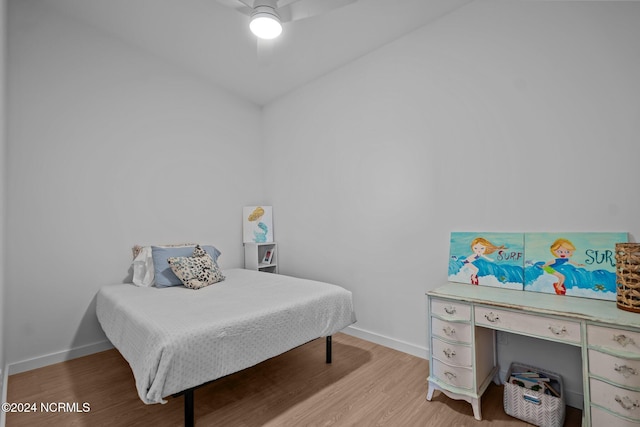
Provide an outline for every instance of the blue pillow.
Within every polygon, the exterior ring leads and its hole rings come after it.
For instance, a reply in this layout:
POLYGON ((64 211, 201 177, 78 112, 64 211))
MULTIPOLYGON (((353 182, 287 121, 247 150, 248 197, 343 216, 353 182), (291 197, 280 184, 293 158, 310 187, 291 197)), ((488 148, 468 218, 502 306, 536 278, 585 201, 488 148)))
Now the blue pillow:
MULTIPOLYGON (((159 288, 174 286, 183 285, 182 281, 174 274, 168 262, 168 258, 173 257, 190 257, 193 253, 195 246, 179 247, 160 247, 152 246, 152 254, 154 269, 155 286, 159 288)), ((211 257, 216 264, 219 256, 221 252, 213 246, 201 246, 211 257)))

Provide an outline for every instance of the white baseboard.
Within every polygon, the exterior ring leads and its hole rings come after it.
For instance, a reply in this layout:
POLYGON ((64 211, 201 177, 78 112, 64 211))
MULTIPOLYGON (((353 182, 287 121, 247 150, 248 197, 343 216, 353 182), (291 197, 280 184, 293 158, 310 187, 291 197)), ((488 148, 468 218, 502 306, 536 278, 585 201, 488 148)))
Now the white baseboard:
POLYGON ((425 359, 428 359, 428 349, 424 347, 402 341, 365 330, 353 326, 349 326, 342 331, 343 333, 359 338, 387 347, 418 357, 425 359))
POLYGON ((99 342, 78 347, 68 350, 50 354, 22 361, 9 364, 5 370, 5 376, 11 375, 31 370, 58 363, 99 352, 111 349, 114 347, 108 340, 99 342))

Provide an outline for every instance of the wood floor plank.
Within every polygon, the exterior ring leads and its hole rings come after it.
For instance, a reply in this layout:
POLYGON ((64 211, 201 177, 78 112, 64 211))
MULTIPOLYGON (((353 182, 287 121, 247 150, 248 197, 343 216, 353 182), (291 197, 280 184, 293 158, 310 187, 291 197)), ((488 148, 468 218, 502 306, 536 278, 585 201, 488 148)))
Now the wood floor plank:
MULTIPOLYGON (((336 334, 333 339, 333 363, 328 365, 324 361, 324 339, 319 339, 248 369, 218 380, 195 391, 195 417, 197 426, 251 427, 348 426, 427 426, 431 427, 482 426, 514 427, 529 425, 505 414, 502 408, 502 387, 491 384, 482 400, 483 421, 474 420, 470 403, 450 399, 437 391, 431 402, 426 401, 428 361, 344 334, 336 334)), ((10 376, 7 390, 9 402, 64 403, 90 404, 90 412, 7 413, 7 427, 96 426, 181 426, 183 422, 183 399, 168 397, 168 404, 146 405, 138 398, 132 373, 128 364, 115 349, 10 376)), ((581 426, 581 411, 568 407, 565 427, 581 426)))

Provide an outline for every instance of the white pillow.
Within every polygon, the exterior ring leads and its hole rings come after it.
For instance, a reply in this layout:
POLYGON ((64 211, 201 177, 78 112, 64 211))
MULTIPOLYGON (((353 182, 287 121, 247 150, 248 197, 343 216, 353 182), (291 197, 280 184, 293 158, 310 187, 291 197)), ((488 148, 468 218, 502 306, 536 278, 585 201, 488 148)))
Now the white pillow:
POLYGON ((151 246, 146 246, 141 249, 139 253, 133 261, 132 265, 133 267, 133 283, 138 286, 145 287, 153 286, 154 282, 154 269, 151 246))

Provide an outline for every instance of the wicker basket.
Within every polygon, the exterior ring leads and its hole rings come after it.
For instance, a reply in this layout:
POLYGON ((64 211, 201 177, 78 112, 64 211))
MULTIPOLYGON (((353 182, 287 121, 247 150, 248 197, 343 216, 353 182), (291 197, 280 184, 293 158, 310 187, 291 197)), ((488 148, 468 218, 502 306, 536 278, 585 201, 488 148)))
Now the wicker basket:
POLYGON ((640 313, 640 243, 616 243, 616 252, 615 256, 616 260, 617 306, 620 309, 633 312, 640 313))
POLYGON ((561 427, 564 425, 566 410, 565 406, 563 382, 561 376, 555 373, 515 362, 513 362, 510 366, 507 376, 507 381, 504 385, 503 404, 505 413, 513 417, 518 418, 536 426, 549 427, 561 427), (560 395, 559 397, 528 389, 508 381, 513 372, 524 372, 529 371, 539 372, 551 379, 551 383, 560 395))

